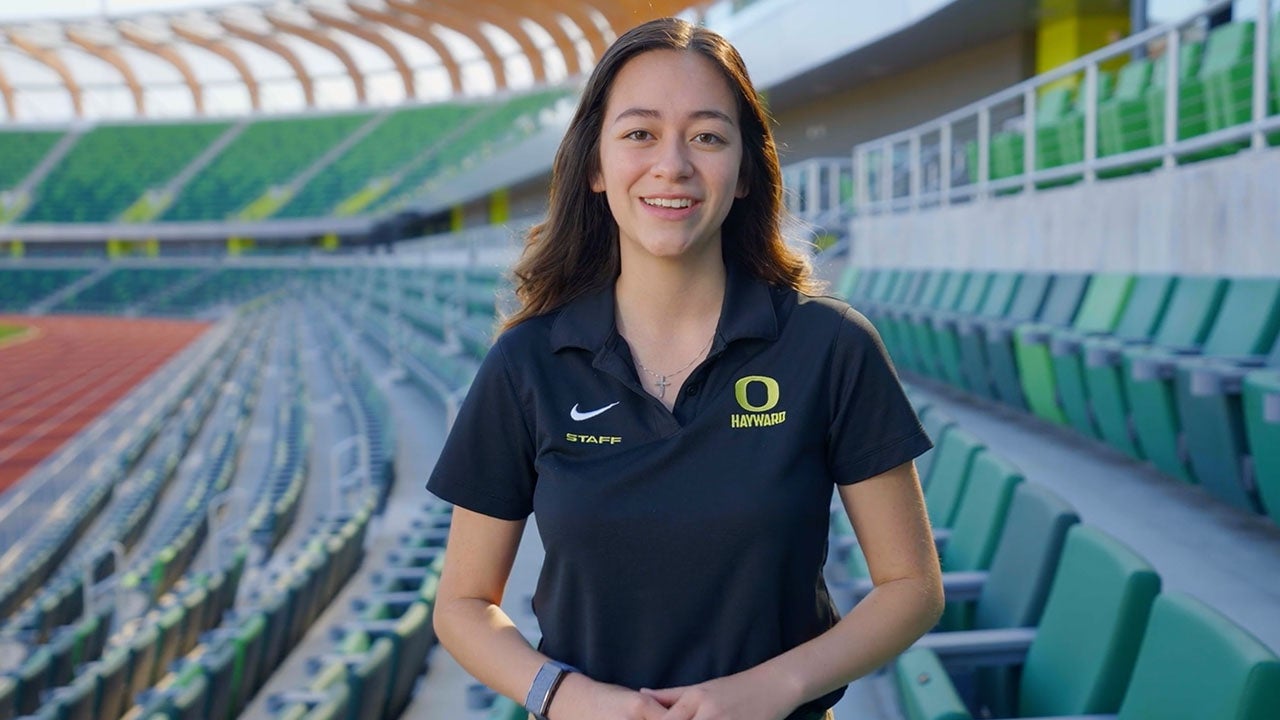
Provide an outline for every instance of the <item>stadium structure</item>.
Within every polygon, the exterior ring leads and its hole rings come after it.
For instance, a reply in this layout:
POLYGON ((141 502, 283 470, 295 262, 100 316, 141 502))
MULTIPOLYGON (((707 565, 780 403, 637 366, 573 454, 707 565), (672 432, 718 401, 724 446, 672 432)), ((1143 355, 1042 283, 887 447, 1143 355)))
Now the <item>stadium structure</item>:
MULTIPOLYGON (((740 49, 776 120, 794 237, 807 245, 830 290, 873 320, 936 447, 917 463, 946 578, 948 609, 939 627, 882 670, 853 684, 835 710, 836 720, 1054 716, 1205 720, 1280 718, 1280 2, 1273 0, 912 0, 722 0, 712 3, 567 0, 294 0, 0 22, 0 719, 289 718, 516 720, 525 711, 477 684, 436 644, 430 621, 451 512, 422 486, 510 295, 507 273, 525 229, 544 213, 552 158, 586 73, 616 35, 649 18, 676 13, 721 31, 740 49)), ((832 513, 827 575, 844 612, 870 589, 869 573, 846 517, 832 513)), ((531 640, 538 632, 529 605, 541 551, 531 522, 503 606, 531 640)))

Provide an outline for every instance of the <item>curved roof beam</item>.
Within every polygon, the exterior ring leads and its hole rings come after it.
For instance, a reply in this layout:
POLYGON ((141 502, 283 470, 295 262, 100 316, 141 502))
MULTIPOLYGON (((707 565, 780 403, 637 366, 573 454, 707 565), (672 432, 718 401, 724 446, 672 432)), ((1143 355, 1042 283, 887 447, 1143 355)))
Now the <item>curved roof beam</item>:
POLYGON ((446 7, 433 5, 430 9, 417 4, 415 0, 384 0, 387 7, 416 16, 428 22, 442 25, 461 34, 478 47, 491 68, 496 89, 504 89, 508 87, 503 60, 487 37, 479 29, 479 22, 474 18, 446 7))
MULTIPOLYGON (((552 3, 553 7, 568 18, 583 34, 591 49, 591 57, 594 62, 602 57, 609 44, 602 31, 596 24, 589 12, 589 6, 576 0, 558 0, 552 3)), ((579 71, 586 72, 591 68, 583 68, 579 71)), ((577 53, 575 47, 573 54, 576 59, 577 53)))
POLYGON ((85 37, 76 30, 69 27, 64 29, 64 34, 67 39, 87 52, 110 64, 121 74, 133 97, 136 111, 139 116, 145 116, 145 97, 142 86, 132 68, 118 51, 113 48, 92 41, 85 37))
POLYGON ((490 2, 477 2, 473 0, 435 0, 431 6, 440 9, 446 9, 442 6, 451 7, 460 15, 483 21, 503 31, 515 41, 524 56, 528 58, 535 82, 544 85, 547 81, 544 55, 520 23, 521 18, 526 16, 530 8, 523 8, 518 12, 505 12, 495 9, 490 2))
POLYGON ((37 45, 10 28, 5 32, 10 42, 37 61, 53 70, 61 79, 71 98, 74 112, 77 117, 83 117, 83 95, 82 90, 62 59, 52 51, 37 45))
POLYGON ((315 108, 315 99, 313 79, 307 72, 305 67, 295 53, 275 38, 267 35, 263 35, 243 27, 223 17, 219 17, 214 20, 233 35, 247 41, 257 45, 281 57, 293 70, 302 87, 306 107, 315 108))
POLYGON ((429 26, 412 16, 407 16, 396 13, 386 12, 350 1, 347 6, 355 13, 364 19, 383 24, 417 38, 426 44, 436 53, 449 76, 454 95, 464 94, 460 66, 447 47, 431 30, 429 26))
POLYGON ((260 87, 257 80, 242 57, 231 48, 219 41, 204 37, 181 26, 175 22, 170 21, 169 26, 177 36, 225 59, 232 65, 240 76, 250 96, 250 105, 253 111, 261 111, 260 87))
POLYGON ((361 39, 380 48, 389 58, 402 79, 406 98, 416 98, 415 82, 413 72, 400 51, 384 36, 356 23, 335 16, 316 8, 308 8, 308 12, 316 21, 337 31, 346 33, 361 39))
POLYGON ((203 94, 203 88, 190 66, 173 48, 151 41, 132 28, 122 23, 115 26, 118 33, 127 41, 142 50, 158 57, 168 62, 175 67, 184 80, 191 92, 196 113, 200 115, 204 115, 203 94))
POLYGON ((327 50, 336 57, 346 69, 353 83, 358 103, 366 104, 366 92, 364 75, 351 56, 345 49, 332 39, 316 29, 307 28, 266 13, 265 17, 270 24, 281 31, 297 36, 327 50))
POLYGON ((9 82, 7 76, 1 66, 0 68, 0 92, 3 96, 7 113, 7 117, 11 120, 16 119, 16 97, 14 88, 9 82))
MULTIPOLYGON (((576 48, 559 22, 554 9, 542 3, 523 3, 518 0, 489 0, 498 9, 494 14, 520 31, 525 37, 529 35, 519 20, 526 19, 541 27, 550 36, 558 51, 563 57, 566 69, 570 76, 578 75, 581 71, 581 66, 576 48)), ((534 55, 541 61, 543 54, 530 42, 534 55)), ((520 36, 512 34, 517 40, 520 36)), ((531 50, 525 50, 527 55, 531 50)))

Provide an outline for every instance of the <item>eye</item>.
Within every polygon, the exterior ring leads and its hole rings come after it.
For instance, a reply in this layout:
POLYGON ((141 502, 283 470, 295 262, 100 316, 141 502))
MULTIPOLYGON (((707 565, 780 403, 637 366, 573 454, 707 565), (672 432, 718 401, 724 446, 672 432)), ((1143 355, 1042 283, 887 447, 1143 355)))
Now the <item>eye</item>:
POLYGON ((696 143, 708 145, 720 145, 725 144, 726 141, 718 135, 708 132, 696 134, 693 139, 696 143))
POLYGON ((643 141, 651 140, 653 136, 648 130, 638 129, 629 132, 624 135, 623 138, 632 140, 643 141))

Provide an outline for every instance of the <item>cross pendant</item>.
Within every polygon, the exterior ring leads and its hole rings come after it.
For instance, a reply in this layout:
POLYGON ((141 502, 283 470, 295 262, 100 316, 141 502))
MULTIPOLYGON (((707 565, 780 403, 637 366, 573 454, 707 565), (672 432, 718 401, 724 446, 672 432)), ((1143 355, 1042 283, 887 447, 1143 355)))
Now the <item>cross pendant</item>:
POLYGON ((668 381, 666 375, 662 376, 659 376, 656 382, 656 385, 658 389, 658 395, 659 399, 664 398, 666 389, 670 383, 668 381))

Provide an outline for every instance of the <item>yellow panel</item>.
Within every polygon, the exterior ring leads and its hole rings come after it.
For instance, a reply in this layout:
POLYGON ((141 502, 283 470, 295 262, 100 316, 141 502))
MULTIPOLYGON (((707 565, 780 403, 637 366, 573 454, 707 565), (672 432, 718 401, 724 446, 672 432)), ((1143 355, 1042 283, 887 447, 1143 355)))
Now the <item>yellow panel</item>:
POLYGON ((25 254, 25 247, 23 241, 19 240, 13 240, 8 243, 8 254, 13 258, 22 258, 25 254))
POLYGON ((1078 0, 1041 0, 1041 25, 1037 28, 1036 73, 1044 73, 1127 36, 1130 30, 1130 20, 1127 6, 1105 12, 1091 12, 1086 8, 1081 8, 1078 0))
POLYGON ((324 235, 321 242, 321 247, 327 251, 334 251, 338 249, 340 244, 339 236, 335 233, 329 233, 324 235))
POLYGON ((510 213, 510 201, 509 190, 506 188, 497 189, 490 197, 489 208, 489 220, 491 224, 503 224, 509 221, 510 213))
POLYGON ((450 230, 453 232, 457 232, 462 230, 464 226, 464 219, 465 215, 463 206, 459 205, 451 208, 450 215, 450 230))
POLYGON ((144 240, 143 247, 144 254, 149 257, 158 257, 160 253, 160 245, 158 239, 154 238, 144 240))

